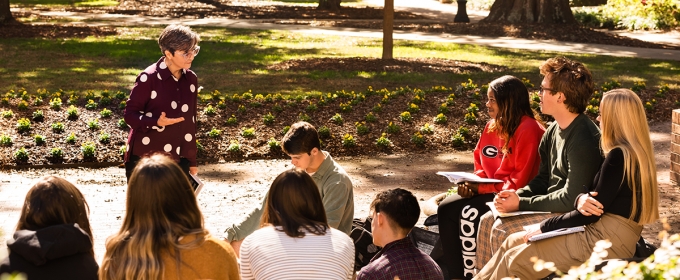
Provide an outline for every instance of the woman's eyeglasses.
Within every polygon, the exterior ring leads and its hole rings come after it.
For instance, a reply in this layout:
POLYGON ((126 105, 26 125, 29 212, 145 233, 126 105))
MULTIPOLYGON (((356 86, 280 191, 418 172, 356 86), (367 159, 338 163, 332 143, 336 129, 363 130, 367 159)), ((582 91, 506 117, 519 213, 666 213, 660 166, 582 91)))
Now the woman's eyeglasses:
POLYGON ((197 56, 200 50, 200 46, 197 46, 191 50, 187 51, 185 51, 182 55, 184 59, 189 59, 189 58, 197 56))

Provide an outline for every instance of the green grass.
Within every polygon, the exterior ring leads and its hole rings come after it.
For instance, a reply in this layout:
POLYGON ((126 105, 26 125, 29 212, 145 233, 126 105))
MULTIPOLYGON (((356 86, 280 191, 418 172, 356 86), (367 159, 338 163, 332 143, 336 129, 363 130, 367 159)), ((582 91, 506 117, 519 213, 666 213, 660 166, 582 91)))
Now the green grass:
MULTIPOLYGON (((508 67, 504 73, 477 73, 461 74, 439 73, 401 73, 358 71, 305 71, 297 72, 268 70, 267 66, 293 58, 334 57, 380 57, 382 49, 380 39, 297 34, 283 31, 238 30, 218 28, 194 28, 202 35, 201 49, 192 66, 206 92, 216 90, 226 94, 241 93, 252 90, 253 94, 281 93, 298 94, 312 91, 331 92, 338 90, 365 90, 369 85, 376 89, 403 86, 426 88, 436 85, 454 86, 470 78, 478 84, 484 84, 502 75, 509 74, 530 79, 536 85, 540 84, 538 66, 546 59, 559 54, 547 52, 492 48, 473 45, 408 41, 395 41, 394 57, 432 57, 491 63, 508 67)), ((80 91, 105 89, 129 91, 137 74, 161 56, 156 39, 162 28, 119 28, 121 35, 98 38, 48 40, 44 39, 13 39, 0 41, 0 92, 23 87, 30 91, 45 88, 51 91, 59 89, 80 91)), ((680 70, 680 62, 577 54, 563 54, 569 57, 583 62, 592 70, 597 84, 614 79, 629 87, 637 80, 644 80, 650 88, 665 82, 678 88, 676 73, 680 70)))

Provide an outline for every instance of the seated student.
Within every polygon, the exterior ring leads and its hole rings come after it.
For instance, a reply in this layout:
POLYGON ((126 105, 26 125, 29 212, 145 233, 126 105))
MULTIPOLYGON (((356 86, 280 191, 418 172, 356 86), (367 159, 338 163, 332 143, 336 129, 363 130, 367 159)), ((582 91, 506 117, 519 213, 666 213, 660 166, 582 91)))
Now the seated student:
POLYGON ((458 185, 457 194, 452 194, 439 204, 438 215, 440 239, 443 247, 445 265, 450 277, 456 279, 470 278, 474 275, 477 228, 481 216, 490 209, 485 203, 492 201, 495 193, 504 190, 515 190, 526 185, 537 173, 540 160, 538 153, 538 146, 545 129, 536 119, 534 111, 531 109, 528 90, 522 81, 512 76, 504 76, 491 82, 488 89, 486 106, 491 120, 487 124, 474 151, 474 173, 483 178, 493 178, 502 180, 502 183, 486 183, 480 184, 468 182, 458 185))
POLYGON ((629 258, 633 256, 644 224, 655 222, 658 218, 658 196, 654 153, 644 108, 638 96, 628 89, 615 89, 604 94, 600 106, 601 117, 598 117, 602 131, 601 146, 607 155, 594 180, 592 197, 584 193, 580 195, 573 211, 543 221, 531 231, 515 233, 509 237, 475 278, 476 279, 500 279, 504 277, 517 277, 521 279, 541 279, 552 273, 548 270, 535 271, 530 258, 536 256, 542 260, 555 263, 555 268, 566 273, 571 266, 577 266, 589 259, 596 242, 600 240, 609 240, 613 245, 607 249, 607 258, 629 258), (585 231, 527 243, 527 239, 536 234, 562 228, 585 225, 585 231))
POLYGON ((523 226, 540 222, 544 219, 573 209, 573 204, 584 185, 590 186, 603 158, 599 146, 600 132, 597 126, 583 113, 593 92, 593 85, 591 73, 582 63, 561 56, 549 59, 540 66, 540 72, 544 76, 539 93, 541 112, 554 118, 555 122, 548 127, 539 145, 540 164, 538 174, 524 187, 517 190, 502 190, 494 199, 495 208, 500 212, 511 212, 521 210, 554 212, 549 214, 524 215, 495 219, 489 211, 481 218, 477 240, 477 269, 486 264, 508 235, 523 230, 523 226))
POLYGON ((443 280, 443 273, 435 261, 416 247, 407 236, 418 220, 420 215, 420 209, 417 198, 409 191, 398 188, 385 191, 377 194, 370 207, 372 221, 371 226, 374 245, 382 247, 381 251, 371 259, 370 263, 361 269, 357 275, 357 280, 391 280, 395 279, 406 280, 443 280))
POLYGON ((280 174, 273 182, 266 200, 262 218, 262 228, 245 238, 240 248, 241 279, 351 279, 353 275, 354 245, 351 238, 346 234, 329 226, 327 220, 321 197, 315 183, 307 173, 301 170, 289 170, 280 174))
POLYGON ((94 257, 92 234, 88 218, 89 212, 89 207, 82 194, 74 185, 62 178, 52 176, 48 176, 41 179, 28 191, 14 235, 14 240, 8 240, 7 245, 10 252, 8 257, 0 263, 0 274, 17 272, 24 273, 27 280, 38 279, 98 279, 97 273, 98 265, 94 257))
POLYGON ((122 226, 119 232, 109 237, 106 243, 106 252, 99 272, 100 280, 138 279, 239 279, 237 260, 232 248, 225 242, 212 237, 204 227, 202 215, 192 188, 186 175, 175 161, 161 153, 141 159, 134 169, 129 180, 127 192, 126 211, 122 226))
MULTIPOLYGON (((351 231, 354 212, 353 186, 349 177, 343 168, 334 161, 329 153, 321 150, 319 137, 316 128, 307 122, 294 123, 281 141, 281 145, 284 152, 291 157, 291 161, 294 166, 307 172, 315 182, 322 199, 329 225, 347 234, 351 231)), ((241 223, 227 228, 227 239, 238 253, 238 249, 244 238, 259 228, 266 196, 259 207, 254 209, 241 223)))

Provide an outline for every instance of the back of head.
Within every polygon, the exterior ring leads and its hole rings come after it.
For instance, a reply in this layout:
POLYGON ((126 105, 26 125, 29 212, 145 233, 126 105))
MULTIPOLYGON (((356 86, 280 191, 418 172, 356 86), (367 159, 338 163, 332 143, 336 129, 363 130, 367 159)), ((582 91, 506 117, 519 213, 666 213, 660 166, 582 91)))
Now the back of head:
POLYGON ((52 176, 48 176, 41 179, 28 191, 16 229, 19 230, 30 230, 34 231, 51 226, 76 223, 92 238, 92 234, 89 222, 89 207, 82 194, 75 186, 63 178, 52 176))
POLYGON ((535 119, 535 113, 531 108, 528 90, 523 82, 514 76, 507 75, 496 79, 489 84, 489 90, 493 91, 499 111, 494 121, 491 126, 491 131, 498 131, 498 134, 505 140, 504 151, 507 147, 507 143, 514 134, 521 122, 522 117, 527 116, 535 119))
POLYGON ((100 269, 100 279, 158 279, 164 265, 160 261, 160 253, 165 252, 174 253, 181 249, 195 246, 204 241, 204 235, 208 233, 203 228, 203 218, 188 179, 177 163, 163 154, 155 154, 140 160, 133 171, 128 184, 126 208, 126 213, 120 231, 108 239, 106 245, 107 251, 100 269), (178 244, 178 238, 191 234, 200 234, 194 243, 183 245, 178 244), (125 258, 136 259, 134 263, 125 258))
POLYGON ((566 100, 564 102, 571 113, 579 114, 584 112, 590 98, 594 90, 594 86, 591 72, 587 69, 585 65, 580 62, 569 59, 565 57, 560 56, 546 60, 540 67, 540 74, 549 78, 551 90, 548 92, 553 95, 559 92, 564 93, 566 100))
POLYGON ((409 191, 399 188, 382 191, 381 193, 377 194, 370 206, 371 211, 377 213, 381 213, 385 215, 389 218, 391 227, 396 230, 400 231, 404 234, 406 234, 414 227, 418 220, 420 215, 420 208, 416 197, 409 191))
POLYGON ((313 148, 321 149, 320 142, 317 131, 314 126, 306 122, 297 122, 291 126, 289 130, 282 139, 282 147, 284 152, 289 155, 296 155, 305 153, 310 154, 313 148))
POLYGON ((639 224, 654 223, 658 218, 658 197, 656 173, 656 166, 653 148, 650 138, 649 129, 644 108, 640 99, 634 92, 628 89, 614 89, 604 94, 600 106, 602 135, 601 140, 603 151, 608 152, 615 148, 620 148, 624 155, 624 171, 634 194, 639 193, 641 201, 637 200, 639 196, 633 195, 632 213, 631 217, 640 210, 639 224))
POLYGON ((158 44, 163 54, 166 50, 171 52, 174 56, 175 51, 186 51, 190 50, 197 45, 200 41, 200 36, 196 33, 192 31, 190 27, 182 25, 177 24, 173 24, 166 27, 160 35, 158 40, 158 44))
POLYGON ((262 220, 262 224, 270 224, 274 226, 280 226, 285 233, 291 237, 304 237, 305 233, 304 229, 314 234, 319 235, 325 234, 328 228, 327 219, 322 200, 316 185, 310 176, 305 172, 301 170, 289 170, 282 173, 274 180, 269 191, 265 205, 262 220))

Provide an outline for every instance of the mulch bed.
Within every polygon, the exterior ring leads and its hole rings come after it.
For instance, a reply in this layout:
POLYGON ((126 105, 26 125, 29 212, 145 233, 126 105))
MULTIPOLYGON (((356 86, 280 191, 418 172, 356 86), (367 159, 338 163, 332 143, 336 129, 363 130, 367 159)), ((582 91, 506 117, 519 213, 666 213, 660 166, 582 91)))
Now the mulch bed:
POLYGON ((387 60, 365 57, 353 57, 349 58, 322 58, 300 59, 293 59, 268 66, 267 69, 278 71, 309 71, 313 70, 324 71, 350 71, 387 72, 409 73, 413 72, 426 73, 454 73, 458 74, 462 73, 479 72, 501 72, 507 70, 507 67, 482 63, 475 63, 463 61, 451 60, 435 58, 402 58, 387 60))

